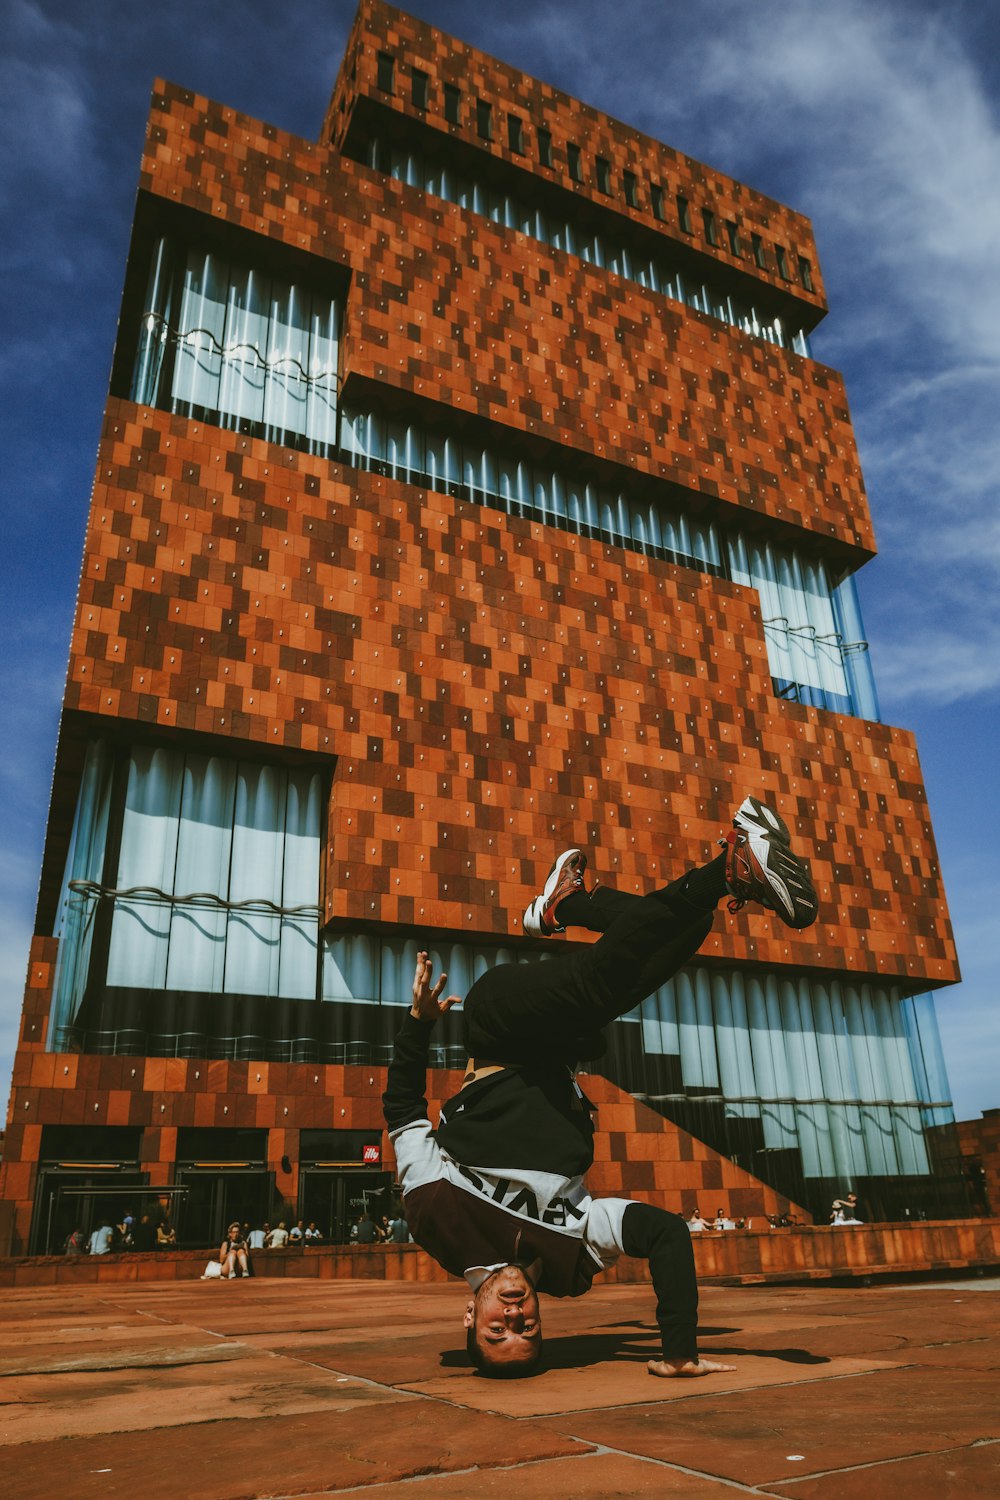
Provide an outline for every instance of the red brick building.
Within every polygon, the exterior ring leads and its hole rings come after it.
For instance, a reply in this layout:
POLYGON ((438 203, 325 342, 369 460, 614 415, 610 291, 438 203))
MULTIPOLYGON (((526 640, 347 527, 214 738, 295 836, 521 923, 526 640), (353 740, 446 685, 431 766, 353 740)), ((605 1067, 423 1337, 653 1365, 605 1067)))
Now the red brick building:
MULTIPOLYGON (((832 1193, 854 1185, 876 1215, 962 1207, 947 1088, 928 991, 959 977, 915 744, 909 732, 880 723, 851 575, 873 555, 873 536, 842 378, 809 356, 808 333, 827 311, 812 229, 800 214, 375 0, 363 0, 317 144, 167 83, 155 84, 85 548, 4 1163, 3 1196, 16 1206, 15 1249, 60 1243, 67 1224, 170 1187, 183 1240, 213 1239, 225 1217, 302 1213, 336 1238, 359 1203, 391 1180, 378 1103, 383 1069, 418 944, 434 947, 457 989, 497 959, 535 960, 518 916, 566 841, 587 846, 599 877, 639 890, 710 854, 746 789, 769 797, 813 856, 822 916, 801 934, 757 914, 721 915, 698 962, 613 1031, 597 1187, 645 1193, 673 1207, 772 1211, 790 1198, 822 1215, 832 1193), (635 1141, 634 1095, 669 1123, 635 1141)), ((452 1025, 435 1058, 444 1070, 464 1063, 452 1025)))
POLYGON ((983 1110, 980 1120, 959 1121, 957 1126, 963 1165, 969 1188, 969 1196, 973 1210, 986 1216, 1000 1216, 1000 1109, 983 1110))

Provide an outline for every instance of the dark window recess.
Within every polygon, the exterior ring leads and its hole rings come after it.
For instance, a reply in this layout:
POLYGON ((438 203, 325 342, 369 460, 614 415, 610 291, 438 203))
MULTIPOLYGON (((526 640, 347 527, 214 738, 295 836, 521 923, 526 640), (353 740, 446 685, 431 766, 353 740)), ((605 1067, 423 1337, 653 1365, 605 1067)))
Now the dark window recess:
POLYGON ((507 114, 508 147, 512 152, 522 153, 524 149, 523 140, 523 130, 521 118, 513 114, 507 114))
POLYGON ((596 169, 597 186, 599 191, 605 194, 611 194, 611 183, 610 162, 605 158, 598 156, 595 161, 596 169))
POLYGON ((477 98, 476 105, 476 119, 478 135, 485 140, 493 140, 492 105, 488 102, 477 98))
POLYGON ((577 182, 582 182, 582 173, 581 154, 579 146, 571 142, 567 146, 567 158, 570 178, 577 182))
POLYGON ((811 264, 807 258, 800 256, 798 258, 798 264, 800 280, 804 288, 811 293, 814 289, 811 271, 811 264))
POLYGON ((664 217, 663 204, 663 192, 662 187, 654 183, 650 183, 650 198, 652 211, 654 218, 662 221, 664 217))
POLYGON ((761 269, 766 269, 766 259, 762 240, 760 235, 753 233, 751 236, 752 253, 756 266, 761 269))
POLYGON ((634 173, 626 170, 623 174, 623 194, 627 206, 634 209, 638 207, 637 179, 634 173))
POLYGON ((708 244, 714 247, 718 244, 715 215, 712 210, 705 208, 702 211, 702 218, 705 238, 708 244))
POLYGON ((377 86, 381 91, 392 94, 394 89, 394 73, 395 61, 392 55, 379 51, 377 61, 377 86))
POLYGON ((455 125, 460 125, 461 92, 455 85, 445 84, 444 89, 445 111, 446 122, 455 125))
POLYGON ((738 257, 742 255, 738 227, 736 223, 732 221, 726 221, 726 230, 730 253, 734 256, 738 257))
POLYGON ((691 234, 692 230, 690 214, 690 208, 688 200, 683 195, 677 195, 676 200, 679 227, 687 234, 691 234))
POLYGON ((427 74, 420 69, 412 68, 411 101, 416 110, 426 111, 428 104, 428 90, 429 78, 427 74))
POLYGON ((778 271, 781 277, 787 280, 790 279, 790 275, 786 251, 781 245, 776 245, 775 248, 778 271))
POLYGON ((547 128, 538 127, 536 133, 539 165, 552 168, 552 138, 551 133, 547 128))

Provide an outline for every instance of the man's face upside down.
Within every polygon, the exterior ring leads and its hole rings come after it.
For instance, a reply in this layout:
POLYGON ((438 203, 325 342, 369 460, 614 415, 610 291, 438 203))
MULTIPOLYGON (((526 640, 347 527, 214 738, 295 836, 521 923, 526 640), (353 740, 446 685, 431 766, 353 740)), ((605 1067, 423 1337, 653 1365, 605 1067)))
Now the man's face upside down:
POLYGON ((537 1294, 520 1266, 509 1265, 495 1272, 484 1281, 466 1308, 463 1327, 471 1331, 477 1355, 477 1364, 492 1373, 524 1373, 539 1360, 542 1342, 540 1313, 537 1294))

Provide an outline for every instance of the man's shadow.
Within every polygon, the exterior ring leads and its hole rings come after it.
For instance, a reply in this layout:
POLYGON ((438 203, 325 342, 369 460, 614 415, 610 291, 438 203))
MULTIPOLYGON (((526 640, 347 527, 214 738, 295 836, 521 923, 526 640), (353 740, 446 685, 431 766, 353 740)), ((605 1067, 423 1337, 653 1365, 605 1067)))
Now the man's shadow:
MULTIPOLYGON (((660 1355, 660 1336, 658 1331, 641 1324, 616 1325, 615 1331, 586 1333, 545 1338, 543 1342, 543 1365, 545 1370, 565 1370, 585 1368, 608 1362, 643 1364, 660 1355)), ((799 1348, 745 1348, 735 1344, 713 1345, 700 1351, 707 1357, 751 1357, 796 1365, 813 1365, 829 1363, 829 1358, 799 1348)), ((442 1350, 440 1362, 442 1368, 469 1368, 470 1364, 466 1350, 442 1350)), ((739 1329, 702 1327, 699 1331, 699 1338, 737 1333, 739 1329)))

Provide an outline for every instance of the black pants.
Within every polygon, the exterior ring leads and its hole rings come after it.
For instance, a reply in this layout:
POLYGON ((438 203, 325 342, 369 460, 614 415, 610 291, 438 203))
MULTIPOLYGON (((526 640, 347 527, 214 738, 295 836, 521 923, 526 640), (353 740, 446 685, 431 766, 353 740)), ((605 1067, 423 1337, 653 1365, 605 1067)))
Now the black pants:
POLYGON ((687 897, 684 877, 644 898, 600 886, 589 895, 579 891, 560 902, 559 919, 566 926, 581 926, 603 934, 596 944, 532 964, 496 966, 473 984, 463 1004, 463 1044, 475 1062, 574 1062, 593 1059, 604 1053, 603 1027, 629 1011, 668 980, 698 951, 711 928, 714 910, 687 897))

